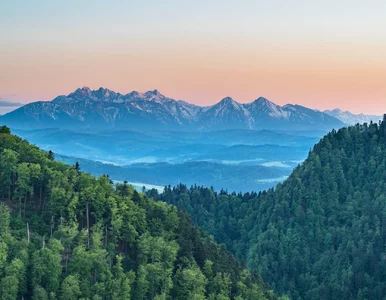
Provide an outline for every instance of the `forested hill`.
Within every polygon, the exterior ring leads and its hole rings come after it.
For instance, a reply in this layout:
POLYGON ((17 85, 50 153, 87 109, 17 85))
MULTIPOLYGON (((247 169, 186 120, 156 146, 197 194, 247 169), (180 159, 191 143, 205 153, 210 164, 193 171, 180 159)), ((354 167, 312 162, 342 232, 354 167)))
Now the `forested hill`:
POLYGON ((229 194, 225 192, 217 193, 208 188, 179 186, 175 188, 167 188, 163 194, 157 196, 155 191, 150 192, 153 196, 186 209, 196 223, 213 235, 217 242, 224 243, 239 258, 246 261, 250 270, 257 271, 277 292, 287 294, 293 299, 385 299, 386 293, 386 123, 357 125, 329 133, 313 148, 305 162, 296 168, 288 179, 276 188, 261 193, 229 194))
POLYGON ((47 153, 10 134, 8 128, 0 127, 0 299, 68 300, 73 299, 235 299, 276 299, 260 279, 241 267, 225 248, 217 245, 201 231, 195 228, 187 217, 178 211, 175 206, 153 201, 125 184, 114 186, 106 175, 96 178, 79 170, 79 166, 70 166, 54 161, 53 153, 47 153))

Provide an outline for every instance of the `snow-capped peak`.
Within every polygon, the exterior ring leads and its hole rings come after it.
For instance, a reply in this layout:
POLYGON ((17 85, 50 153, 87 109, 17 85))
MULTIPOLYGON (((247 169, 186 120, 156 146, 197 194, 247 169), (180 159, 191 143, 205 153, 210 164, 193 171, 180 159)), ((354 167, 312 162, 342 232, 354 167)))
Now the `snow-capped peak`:
POLYGON ((223 106, 227 105, 231 105, 236 108, 239 109, 241 104, 237 102, 233 99, 230 97, 226 97, 222 99, 218 104, 218 105, 223 106))
POLYGON ((288 113, 280 106, 274 103, 263 97, 259 97, 253 102, 247 105, 249 109, 250 109, 252 113, 260 115, 263 114, 267 114, 272 117, 279 119, 284 119, 288 118, 288 113))
POLYGON ((69 95, 76 94, 87 95, 91 94, 91 89, 89 87, 83 86, 85 87, 79 88, 77 90, 71 94, 69 95))
POLYGON ((263 105, 261 104, 268 105, 273 105, 277 106, 277 105, 267 99, 263 97, 260 97, 256 99, 253 103, 263 105))
POLYGON ((155 96, 163 96, 156 88, 155 90, 146 92, 146 94, 151 94, 155 96))
POLYGON ((141 93, 137 91, 133 91, 129 93, 126 96, 126 97, 131 98, 144 98, 143 93, 141 93))
POLYGON ((115 94, 115 92, 110 90, 106 88, 101 87, 96 91, 99 93, 107 97, 111 94, 115 94))
POLYGON ((163 95, 157 90, 156 89, 152 91, 148 91, 143 94, 143 98, 146 100, 155 102, 163 104, 162 103, 169 99, 163 95))

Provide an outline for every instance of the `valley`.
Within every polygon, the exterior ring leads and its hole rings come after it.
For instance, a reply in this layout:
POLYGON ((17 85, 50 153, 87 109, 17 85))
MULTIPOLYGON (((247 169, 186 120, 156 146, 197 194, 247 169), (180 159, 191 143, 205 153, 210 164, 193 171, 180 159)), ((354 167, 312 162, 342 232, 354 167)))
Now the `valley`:
POLYGON ((261 190, 272 187, 290 174, 293 168, 303 161, 312 145, 319 139, 319 132, 302 132, 297 135, 293 132, 289 133, 266 130, 257 131, 249 130, 232 130, 212 131, 203 133, 193 132, 154 131, 150 132, 120 131, 77 131, 65 129, 44 129, 40 130, 12 130, 16 134, 47 151, 52 150, 55 154, 57 159, 70 164, 80 163, 82 169, 95 175, 108 174, 114 180, 122 181, 139 182, 148 185, 162 186, 179 184, 212 186, 217 190, 239 191, 243 192, 261 190))

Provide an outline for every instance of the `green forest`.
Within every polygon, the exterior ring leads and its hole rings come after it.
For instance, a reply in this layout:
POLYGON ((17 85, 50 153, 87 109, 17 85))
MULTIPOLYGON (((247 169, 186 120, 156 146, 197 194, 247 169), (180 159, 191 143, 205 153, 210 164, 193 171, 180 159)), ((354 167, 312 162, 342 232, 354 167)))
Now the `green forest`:
POLYGON ((262 192, 241 193, 215 192, 213 188, 180 185, 175 187, 167 186, 161 195, 154 189, 141 194, 127 184, 114 184, 107 175, 95 177, 81 171, 79 164, 69 165, 55 161, 54 153, 43 151, 16 136, 12 135, 7 127, 0 128, 0 299, 214 299, 277 299, 276 295, 287 295, 292 300, 325 299, 386 299, 386 121, 377 124, 373 123, 348 127, 327 134, 310 152, 307 159, 297 167, 286 181, 275 188, 262 192))
MULTIPOLYGON (((214 300, 237 299, 278 299, 258 275, 253 275, 240 265, 225 247, 216 245, 211 238, 195 227, 189 217, 173 205, 154 201, 144 194, 136 192, 132 187, 125 184, 114 185, 107 175, 97 178, 81 171, 79 164, 72 166, 55 161, 53 153, 41 151, 24 140, 11 134, 8 128, 3 126, 0 130, 0 300, 23 299, 43 300, 100 299, 210 299, 214 300)), ((231 215, 224 214, 224 222, 231 215)), ((174 193, 177 198, 179 192, 175 189, 174 193)), ((265 254, 257 251, 256 256, 265 254)))
POLYGON ((214 237, 214 240, 225 245, 241 261, 245 262, 250 270, 258 273, 278 294, 286 294, 292 299, 386 299, 386 125, 384 120, 381 124, 373 123, 348 127, 327 134, 310 152, 305 162, 298 166, 287 180, 273 189, 259 193, 230 193, 223 191, 216 193, 212 188, 179 186, 172 188, 169 185, 161 195, 154 190, 148 192, 149 197, 170 203, 186 210, 194 222, 214 237))

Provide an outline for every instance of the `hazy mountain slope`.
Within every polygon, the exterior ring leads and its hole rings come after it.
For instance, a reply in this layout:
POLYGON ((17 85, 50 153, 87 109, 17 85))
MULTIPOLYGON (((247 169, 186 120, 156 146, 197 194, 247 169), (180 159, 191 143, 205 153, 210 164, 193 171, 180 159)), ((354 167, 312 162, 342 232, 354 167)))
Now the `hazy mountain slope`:
POLYGON ((9 101, 0 97, 0 115, 8 113, 22 106, 23 106, 23 104, 11 101, 9 101))
POLYGON ((51 150, 56 154, 75 157, 70 163, 74 164, 76 160, 86 159, 87 163, 82 162, 82 169, 97 175, 104 174, 110 174, 114 180, 125 180, 147 184, 165 185, 182 183, 189 184, 198 184, 206 186, 213 186, 218 190, 222 189, 242 191, 260 190, 271 187, 290 174, 293 168, 307 156, 309 150, 319 138, 299 136, 269 131, 241 130, 232 130, 202 133, 192 132, 174 132, 94 131, 77 132, 73 130, 63 129, 41 129, 28 131, 14 130, 16 134, 47 151, 51 150))
MULTIPOLYGON (((288 134, 283 132, 247 130, 230 130, 207 132, 187 132, 153 131, 144 132, 107 130, 103 131, 79 131, 64 129, 40 129, 36 130, 13 130, 16 134, 46 150, 50 150, 65 155, 69 153, 73 156, 122 164, 129 164, 132 160, 153 161, 163 161, 180 162, 188 160, 213 159, 226 159, 225 155, 217 158, 216 154, 220 149, 227 148, 231 146, 242 145, 250 146, 250 150, 245 151, 256 153, 254 157, 246 152, 238 151, 239 157, 234 149, 229 149, 228 159, 235 160, 242 160, 254 158, 260 158, 264 159, 269 156, 254 146, 269 144, 288 147, 287 156, 279 155, 276 160, 299 160, 305 158, 309 150, 317 141, 320 137, 306 137, 302 135, 288 134)), ((272 153, 282 150, 271 148, 272 153)), ((319 132, 317 136, 323 135, 319 132)))
POLYGON ((17 137, 11 135, 6 127, 0 127, 0 134, 0 295, 2 299, 175 299, 277 299, 261 280, 244 269, 225 248, 217 245, 201 231, 194 227, 188 217, 173 206, 155 202, 124 184, 113 185, 107 176, 96 178, 82 172, 76 167, 53 161, 50 153, 44 152, 17 137))
POLYGON ((245 259, 250 269, 257 271, 277 290, 290 295, 292 299, 384 299, 386 295, 386 199, 385 195, 386 185, 386 125, 384 121, 379 127, 377 123, 370 125, 358 125, 329 133, 315 146, 304 163, 295 169, 287 180, 273 189, 258 194, 254 193, 241 195, 212 193, 207 189, 188 189, 183 186, 167 190, 161 195, 151 192, 153 196, 186 209, 191 214, 194 221, 215 237, 218 242, 224 242, 240 259, 245 259))
POLYGON ((89 128, 96 129, 112 129, 163 130, 183 131, 194 130, 253 129, 314 130, 328 130, 343 127, 343 123, 337 119, 321 112, 295 105, 279 106, 262 97, 249 104, 241 104, 228 97, 210 107, 201 107, 181 101, 177 101, 160 94, 157 90, 140 93, 135 91, 125 95, 103 88, 91 91, 88 87, 83 87, 66 96, 59 96, 49 102, 37 102, 28 104, 12 112, 0 117, 0 122, 17 129, 52 128, 81 129, 89 128))
POLYGON ((371 121, 376 122, 377 122, 382 119, 382 116, 372 115, 366 115, 362 113, 360 114, 354 114, 348 111, 343 111, 339 109, 336 109, 332 110, 326 110, 323 112, 338 119, 344 123, 350 125, 354 125, 358 123, 362 124, 363 123, 370 123, 371 121))
POLYGON ((111 179, 119 181, 126 181, 160 186, 175 185, 182 183, 189 185, 212 186, 216 190, 240 191, 244 192, 254 190, 261 190, 272 187, 279 182, 284 180, 296 164, 292 164, 280 166, 244 165, 228 164, 205 161, 195 161, 175 164, 165 163, 137 163, 125 166, 120 166, 73 157, 56 155, 57 159, 69 164, 74 164, 79 161, 81 169, 94 175, 110 174, 111 179))
POLYGON ((213 130, 225 129, 246 128, 251 129, 253 128, 252 119, 248 110, 241 104, 235 101, 231 97, 226 97, 216 104, 211 107, 207 110, 199 113, 198 116, 198 125, 202 128, 209 128, 213 130))

